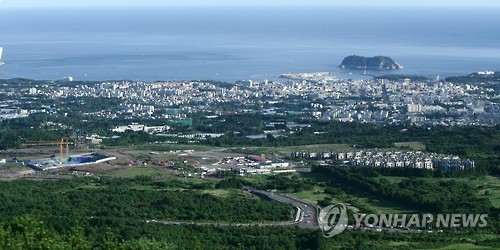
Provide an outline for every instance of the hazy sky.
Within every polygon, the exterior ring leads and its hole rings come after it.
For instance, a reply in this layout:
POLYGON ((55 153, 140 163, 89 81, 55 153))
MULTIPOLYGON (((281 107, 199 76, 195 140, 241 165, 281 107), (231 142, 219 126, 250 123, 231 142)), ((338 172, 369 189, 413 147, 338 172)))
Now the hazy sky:
POLYGON ((166 5, 285 5, 371 5, 369 6, 380 5, 415 6, 415 5, 430 6, 493 6, 500 7, 500 0, 0 0, 0 7, 49 7, 94 6, 143 6, 166 5))

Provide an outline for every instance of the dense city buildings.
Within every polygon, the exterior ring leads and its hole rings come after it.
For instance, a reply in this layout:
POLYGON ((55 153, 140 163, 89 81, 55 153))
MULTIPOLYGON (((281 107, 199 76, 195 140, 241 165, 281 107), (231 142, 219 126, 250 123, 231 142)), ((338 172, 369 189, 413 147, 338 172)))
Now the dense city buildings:
MULTIPOLYGON (((159 82, 133 82, 125 81, 94 83, 72 83, 48 82, 18 91, 2 90, 11 100, 2 102, 1 119, 10 119, 40 112, 55 112, 58 108, 47 106, 36 109, 21 109, 17 104, 42 98, 55 100, 68 97, 117 98, 122 103, 114 110, 105 110, 92 114, 112 119, 118 117, 141 117, 151 119, 161 118, 184 119, 194 112, 212 112, 216 114, 229 109, 234 112, 309 116, 322 121, 335 120, 345 122, 350 122, 400 124, 461 126, 466 125, 495 125, 500 123, 500 109, 496 100, 498 95, 493 88, 478 84, 456 83, 436 79, 423 81, 404 79, 400 81, 393 81, 385 79, 359 80, 350 80, 332 79, 331 75, 318 74, 314 80, 265 81, 261 82, 245 81, 232 84, 216 82, 177 82, 173 81, 159 82)), ((496 73, 478 72, 491 75, 496 73)))

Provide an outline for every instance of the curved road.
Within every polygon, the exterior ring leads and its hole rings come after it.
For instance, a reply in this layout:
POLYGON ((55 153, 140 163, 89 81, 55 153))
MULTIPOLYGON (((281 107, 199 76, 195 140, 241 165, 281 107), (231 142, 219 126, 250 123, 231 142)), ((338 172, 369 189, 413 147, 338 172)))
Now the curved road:
POLYGON ((291 204, 297 208, 301 215, 295 217, 297 218, 295 224, 302 228, 309 228, 314 229, 319 228, 318 223, 317 217, 319 208, 314 205, 301 200, 295 198, 285 194, 274 192, 269 192, 261 190, 254 189, 250 187, 244 187, 245 190, 251 193, 259 195, 264 196, 277 201, 283 203, 291 204))

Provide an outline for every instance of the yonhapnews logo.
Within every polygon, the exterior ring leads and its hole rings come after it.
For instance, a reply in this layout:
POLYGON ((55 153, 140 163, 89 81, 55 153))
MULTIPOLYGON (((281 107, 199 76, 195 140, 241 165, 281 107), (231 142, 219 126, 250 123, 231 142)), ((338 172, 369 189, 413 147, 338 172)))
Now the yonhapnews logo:
POLYGON ((319 214, 318 219, 319 226, 324 236, 329 238, 334 236, 342 232, 346 229, 348 222, 346 207, 344 204, 339 203, 339 204, 332 205, 325 207, 321 209, 319 214))
POLYGON ((348 225, 348 218, 345 204, 340 203, 322 208, 318 216, 318 224, 325 237, 332 237, 342 232, 347 228, 356 228, 373 229, 377 231, 387 230, 396 231, 402 231, 421 232, 421 228, 431 233, 433 228, 452 228, 461 227, 465 228, 480 227, 480 228, 488 226, 487 220, 488 214, 436 214, 438 215, 427 214, 353 214, 355 223, 354 225, 348 225))

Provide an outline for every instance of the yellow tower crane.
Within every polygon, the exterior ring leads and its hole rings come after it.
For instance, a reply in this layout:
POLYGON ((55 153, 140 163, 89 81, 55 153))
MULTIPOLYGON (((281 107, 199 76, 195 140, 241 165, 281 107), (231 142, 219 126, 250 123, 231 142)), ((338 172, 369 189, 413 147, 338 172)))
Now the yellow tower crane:
POLYGON ((64 161, 63 156, 63 150, 65 146, 66 160, 66 162, 69 158, 69 145, 73 145, 75 143, 69 141, 68 139, 61 138, 61 141, 43 141, 33 142, 22 144, 22 145, 27 147, 32 146, 40 146, 57 145, 59 146, 60 154, 60 162, 62 162, 64 161))

